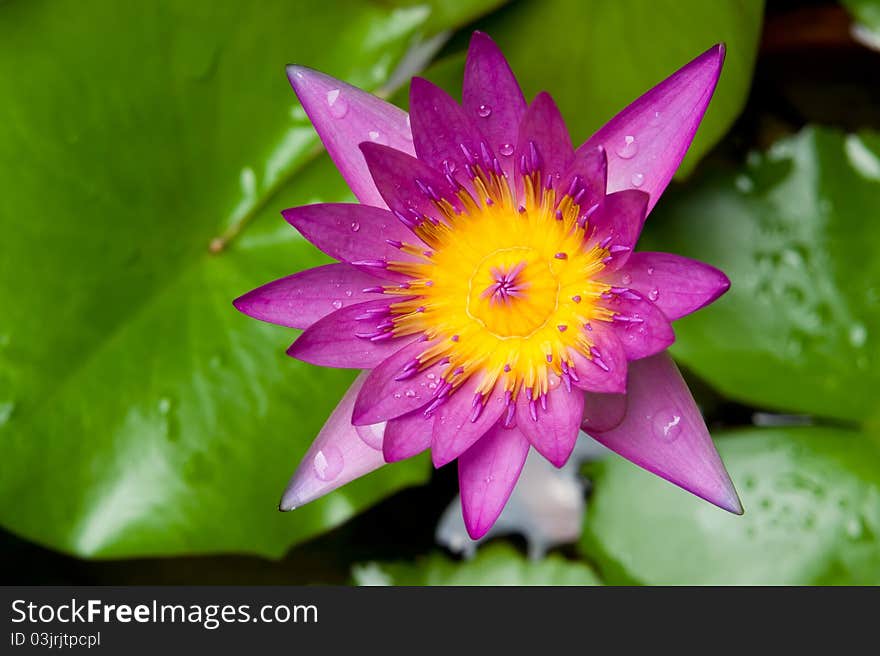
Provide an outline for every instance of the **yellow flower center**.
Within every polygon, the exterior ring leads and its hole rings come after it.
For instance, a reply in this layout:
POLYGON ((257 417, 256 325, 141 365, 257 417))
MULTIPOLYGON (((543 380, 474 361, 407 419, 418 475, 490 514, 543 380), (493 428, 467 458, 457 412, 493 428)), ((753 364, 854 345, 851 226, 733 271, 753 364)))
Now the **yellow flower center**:
POLYGON ((429 339, 419 360, 423 368, 444 360, 448 363, 442 377, 455 388, 473 375, 481 376, 478 391, 486 395, 499 381, 514 398, 524 389, 535 398, 548 391, 553 381, 572 365, 572 349, 591 359, 590 323, 611 320, 612 313, 597 302, 611 287, 595 280, 610 252, 599 245, 586 245, 592 228, 583 218, 582 208, 567 195, 557 204, 555 191, 541 187, 540 172, 525 177, 524 204, 516 207, 505 177, 480 171, 474 182, 474 194, 460 189, 458 196, 465 210, 458 214, 446 200, 436 202, 445 219, 438 223, 426 221, 414 229, 431 250, 404 243, 401 250, 421 257, 420 262, 391 262, 388 269, 406 274, 409 282, 399 287, 386 287, 384 292, 413 298, 390 305, 395 336, 422 334, 429 339))

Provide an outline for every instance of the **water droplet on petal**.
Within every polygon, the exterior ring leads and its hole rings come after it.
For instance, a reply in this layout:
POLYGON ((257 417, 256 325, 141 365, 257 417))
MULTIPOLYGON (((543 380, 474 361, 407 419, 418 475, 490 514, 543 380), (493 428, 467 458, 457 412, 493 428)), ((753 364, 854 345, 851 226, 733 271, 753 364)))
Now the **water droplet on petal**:
POLYGON ((385 144, 385 140, 379 132, 375 130, 372 130, 368 132, 369 139, 376 143, 385 144))
POLYGON ((404 395, 408 398, 413 398, 416 396, 416 392, 411 389, 409 389, 405 391, 404 395))
POLYGON ((644 175, 640 173, 634 173, 631 178, 632 185, 635 187, 641 187, 644 182, 644 175))
POLYGON ((621 279, 623 284, 627 285, 631 284, 632 280, 632 278, 630 274, 624 274, 621 279))
POLYGON ((483 104, 478 107, 478 115, 481 117, 486 118, 490 116, 492 112, 492 110, 490 106, 483 104))
POLYGON ((334 309, 338 310, 342 308, 343 304, 341 300, 334 300, 330 303, 334 309))
POLYGON ((328 91, 326 96, 329 109, 331 115, 336 118, 342 118, 348 113, 348 104, 343 96, 342 98, 339 88, 334 90, 328 91))
POLYGON ((353 232, 358 232, 360 229, 360 224, 356 221, 355 221, 351 223, 350 227, 352 231, 353 232))
POLYGON ((618 156, 623 159, 630 159, 636 155, 638 151, 638 146, 635 141, 635 137, 631 135, 626 135, 624 138, 623 143, 618 146, 615 151, 618 156))
POLYGON ((672 442, 678 437, 681 431, 681 416, 671 412, 661 412, 653 417, 653 431, 656 437, 667 442, 672 442))
POLYGON ((327 445, 315 455, 313 462, 313 466, 316 476, 323 481, 333 481, 342 471, 344 463, 342 454, 338 448, 332 445, 327 445))
POLYGON ((353 291, 351 290, 346 290, 345 292, 345 296, 347 297, 351 297, 353 295, 353 291))
POLYGON ((647 269, 647 274, 652 276, 655 271, 655 269, 653 266, 649 266, 647 269))
POLYGON ((500 144, 499 151, 503 156, 510 156, 514 153, 514 148, 512 144, 508 143, 500 144))
POLYGON ((654 288, 649 291, 648 297, 652 302, 656 301, 659 297, 659 290, 656 288, 654 288))
POLYGON ((365 426, 356 426, 355 428, 358 435, 366 445, 376 450, 382 450, 384 434, 387 422, 381 422, 376 424, 365 426))

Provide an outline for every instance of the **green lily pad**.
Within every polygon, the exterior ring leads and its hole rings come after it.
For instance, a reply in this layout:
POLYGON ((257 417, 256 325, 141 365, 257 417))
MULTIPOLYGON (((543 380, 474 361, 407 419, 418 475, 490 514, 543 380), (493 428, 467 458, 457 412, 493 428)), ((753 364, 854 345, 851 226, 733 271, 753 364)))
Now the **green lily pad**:
POLYGON ((866 45, 876 50, 880 50, 880 0, 842 0, 841 4, 846 8, 856 21, 852 30, 853 36, 866 45))
POLYGON ((541 560, 528 560, 505 543, 494 543, 480 549, 472 561, 454 561, 441 554, 433 554, 414 563, 368 563, 356 566, 353 571, 354 582, 358 585, 433 586, 541 586, 545 585, 564 586, 583 586, 602 585, 594 572, 584 563, 568 561, 555 553, 541 560))
POLYGON ((824 128, 811 128, 775 144, 765 155, 754 153, 741 171, 716 167, 664 199, 650 219, 639 248, 664 250, 694 257, 723 269, 733 282, 730 291, 714 304, 676 323, 675 353, 685 364, 729 396, 758 405, 853 420, 864 420, 876 415, 880 382, 880 223, 870 217, 880 216, 880 136, 873 133, 846 135, 824 128))
POLYGON ((880 451, 865 434, 840 429, 803 427, 797 428, 743 429, 715 440, 742 498, 745 513, 741 518, 722 511, 615 456, 595 466, 596 491, 589 505, 582 549, 595 559, 608 582, 658 584, 754 584, 810 585, 814 584, 873 585, 880 583, 880 451))
MULTIPOLYGON (((231 299, 263 282, 326 261, 279 218, 281 208, 308 202, 348 200, 352 197, 325 156, 317 160, 318 142, 285 78, 285 63, 305 63, 370 89, 379 89, 423 30, 454 27, 431 19, 431 5, 404 7, 349 1, 218 3, 171 0, 149 3, 22 0, 0 3, 0 76, 5 88, 0 110, 0 167, 3 195, 0 217, 0 445, 4 469, 0 482, 0 524, 24 537, 79 555, 100 557, 233 551, 279 556, 292 544, 332 527, 396 489, 425 480, 428 467, 422 460, 389 467, 288 516, 274 510, 286 480, 352 377, 350 372, 322 370, 288 359, 283 352, 296 333, 250 320, 232 309, 231 299)), ((466 19, 497 2, 469 2, 473 10, 448 14, 466 19)))

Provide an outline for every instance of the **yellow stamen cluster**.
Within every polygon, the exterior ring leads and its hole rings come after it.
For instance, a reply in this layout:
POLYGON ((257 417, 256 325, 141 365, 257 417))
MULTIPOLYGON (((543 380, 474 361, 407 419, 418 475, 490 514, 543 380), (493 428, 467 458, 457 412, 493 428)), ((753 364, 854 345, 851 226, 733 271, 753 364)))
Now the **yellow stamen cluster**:
POLYGON ((480 375, 477 393, 487 394, 499 381, 514 399, 525 388, 535 399, 549 390, 553 380, 572 365, 572 349, 591 359, 591 322, 610 321, 613 314, 597 302, 611 287, 595 280, 610 252, 599 245, 588 245, 591 227, 582 220, 583 209, 565 194, 557 205, 556 191, 542 186, 539 171, 523 177, 522 204, 517 207, 505 176, 480 172, 473 182, 473 193, 461 188, 457 196, 463 210, 459 213, 447 199, 434 202, 443 220, 424 222, 414 229, 430 250, 406 244, 401 249, 421 259, 415 262, 390 262, 388 268, 408 276, 408 286, 385 288, 385 293, 411 297, 391 305, 394 336, 424 334, 429 340, 419 360, 423 368, 447 360, 443 378, 455 388, 473 375, 480 375))

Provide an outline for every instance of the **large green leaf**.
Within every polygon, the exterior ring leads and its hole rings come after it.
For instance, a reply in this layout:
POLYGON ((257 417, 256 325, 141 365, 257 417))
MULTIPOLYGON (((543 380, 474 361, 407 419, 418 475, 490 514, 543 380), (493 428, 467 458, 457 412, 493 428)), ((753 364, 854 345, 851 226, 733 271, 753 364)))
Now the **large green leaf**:
MULTIPOLYGON (((230 307, 232 298, 263 282, 325 260, 278 217, 281 208, 307 202, 351 198, 326 156, 313 162, 318 143, 285 78, 283 65, 292 61, 309 64, 367 88, 380 88, 430 17, 430 6, 395 8, 375 3, 271 0, 243 3, 172 0, 148 3, 19 0, 0 4, 0 75, 5 89, 0 107, 0 308, 0 444, 2 448, 0 523, 15 532, 54 547, 87 556, 233 551, 279 555, 291 544, 334 525, 393 490, 425 479, 426 463, 418 461, 390 467, 288 516, 274 510, 285 481, 350 379, 350 373, 317 369, 287 358, 283 350, 294 334, 241 316, 230 307), (234 235, 242 224, 248 229, 218 254, 208 248, 220 234, 234 235)), ((487 2, 467 2, 475 10, 447 14, 467 18, 487 2)))
POLYGON ((781 140, 765 155, 753 154, 743 171, 712 170, 691 185, 667 197, 652 216, 640 248, 656 248, 695 257, 722 268, 732 280, 731 290, 716 303, 675 324, 678 338, 674 351, 688 366, 729 395, 755 404, 849 419, 863 419, 877 413, 880 378, 880 222, 874 219, 880 215, 880 137, 872 133, 846 136, 827 129, 806 129, 799 135, 781 140))
MULTIPOLYGON (((695 140, 680 170, 685 173, 723 136, 744 105, 749 89, 762 24, 763 0, 667 0, 647 3, 643 0, 548 0, 513 3, 487 18, 481 26, 501 45, 528 97, 545 90, 550 92, 560 107, 576 145, 583 141, 630 102, 718 41, 727 43, 727 56, 719 85, 695 140)), ((459 89, 464 58, 456 57, 428 75, 450 89, 459 89)))
POLYGON ((454 562, 442 554, 433 554, 412 564, 404 563, 368 563, 354 567, 353 578, 357 585, 435 586, 487 585, 492 586, 530 586, 541 585, 572 586, 597 585, 601 584, 594 572, 585 564, 566 560, 555 554, 541 560, 529 561, 505 543, 494 543, 480 549, 472 561, 454 562))
POLYGON ((846 7, 855 19, 856 23, 853 27, 853 36, 873 49, 880 50, 880 0, 842 0, 842 4, 846 7))
POLYGON ((743 517, 731 515, 614 456, 597 466, 596 491, 588 509, 583 548, 596 559, 609 582, 639 582, 649 584, 880 584, 880 453, 873 442, 860 433, 824 428, 745 429, 716 440, 732 478, 737 482, 745 510, 743 517))

